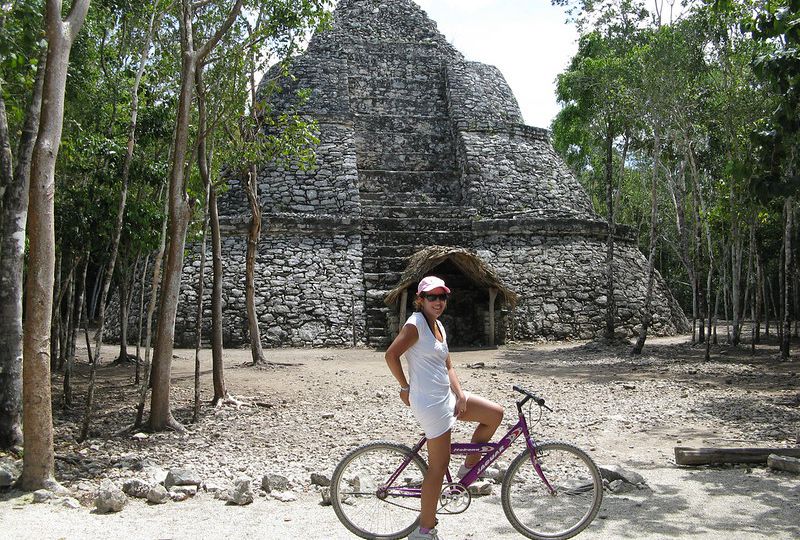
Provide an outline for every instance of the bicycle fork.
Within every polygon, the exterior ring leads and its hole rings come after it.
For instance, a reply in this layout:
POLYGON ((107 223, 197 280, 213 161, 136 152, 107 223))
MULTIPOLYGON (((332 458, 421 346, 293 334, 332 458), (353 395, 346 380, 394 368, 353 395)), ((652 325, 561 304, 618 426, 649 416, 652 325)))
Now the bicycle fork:
POLYGON ((543 471, 539 462, 538 455, 538 449, 531 439, 527 427, 527 423, 524 423, 523 426, 525 438, 530 454, 531 463, 535 471, 546 487, 551 496, 557 496, 557 493, 554 487, 550 484, 543 471))

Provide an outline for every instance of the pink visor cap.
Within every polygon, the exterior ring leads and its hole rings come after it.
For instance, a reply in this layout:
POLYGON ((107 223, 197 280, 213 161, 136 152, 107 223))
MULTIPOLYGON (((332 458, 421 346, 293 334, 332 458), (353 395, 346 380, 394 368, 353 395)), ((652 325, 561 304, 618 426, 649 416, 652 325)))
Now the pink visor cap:
POLYGON ((444 281, 442 279, 435 276, 427 276, 422 279, 419 283, 417 291, 417 294, 430 291, 435 289, 440 288, 444 289, 447 294, 451 293, 450 289, 446 286, 444 281))

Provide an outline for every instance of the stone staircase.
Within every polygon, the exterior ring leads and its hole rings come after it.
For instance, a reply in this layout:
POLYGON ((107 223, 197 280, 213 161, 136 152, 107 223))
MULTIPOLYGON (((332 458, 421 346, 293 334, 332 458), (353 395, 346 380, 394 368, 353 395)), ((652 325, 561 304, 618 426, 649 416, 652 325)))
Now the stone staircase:
POLYGON ((396 331, 389 327, 389 307, 384 304, 385 295, 398 284, 410 256, 423 247, 431 245, 470 245, 473 211, 462 207, 462 190, 448 108, 445 76, 440 50, 432 46, 419 46, 409 49, 406 43, 376 48, 355 48, 348 59, 348 93, 354 124, 359 189, 362 211, 363 278, 366 295, 366 339, 371 346, 387 346, 396 331))
POLYGON ((378 194, 362 193, 362 237, 364 284, 368 299, 366 315, 368 343, 373 346, 383 347, 388 345, 396 332, 388 326, 389 308, 383 302, 385 295, 398 284, 411 256, 423 247, 431 245, 468 245, 470 241, 474 212, 444 200, 422 200, 417 192, 396 192, 391 194, 378 194))

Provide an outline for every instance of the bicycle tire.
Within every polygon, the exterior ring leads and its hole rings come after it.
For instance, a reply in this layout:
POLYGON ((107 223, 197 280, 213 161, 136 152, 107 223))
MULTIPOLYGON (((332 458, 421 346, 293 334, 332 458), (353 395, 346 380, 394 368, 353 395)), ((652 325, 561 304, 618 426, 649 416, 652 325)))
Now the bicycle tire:
POLYGON ((585 529, 596 516, 601 506, 603 491, 602 478, 598 468, 586 452, 571 444, 562 442, 546 442, 536 445, 537 460, 548 482, 556 492, 552 494, 532 465, 529 448, 515 458, 506 473, 502 486, 501 500, 503 509, 509 521, 516 530, 528 538, 538 540, 559 540, 573 537, 585 529))
MULTIPOLYGON (((389 492, 381 498, 378 488, 385 483, 413 451, 406 446, 389 442, 373 442, 355 449, 346 455, 337 466, 332 476, 330 490, 330 501, 339 520, 352 533, 362 538, 386 540, 404 538, 413 531, 419 522, 420 497, 394 496, 389 492)), ((417 453, 397 479, 397 487, 420 486, 428 466, 417 453)))

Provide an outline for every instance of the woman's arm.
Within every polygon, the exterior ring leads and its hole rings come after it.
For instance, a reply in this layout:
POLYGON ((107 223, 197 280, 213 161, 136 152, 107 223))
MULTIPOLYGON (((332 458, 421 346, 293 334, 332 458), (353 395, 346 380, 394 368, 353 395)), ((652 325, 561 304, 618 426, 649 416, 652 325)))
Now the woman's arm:
POLYGON ((456 416, 460 416, 466 409, 466 395, 461 388, 459 379, 453 367, 450 355, 448 353, 446 364, 450 386, 457 399, 455 414, 456 416))
POLYGON ((418 339, 418 332, 416 326, 408 324, 403 326, 400 332, 385 353, 385 360, 391 372, 400 385, 401 389, 400 394, 401 400, 407 405, 409 405, 408 394, 409 384, 403 370, 400 360, 400 356, 406 352, 418 339))

